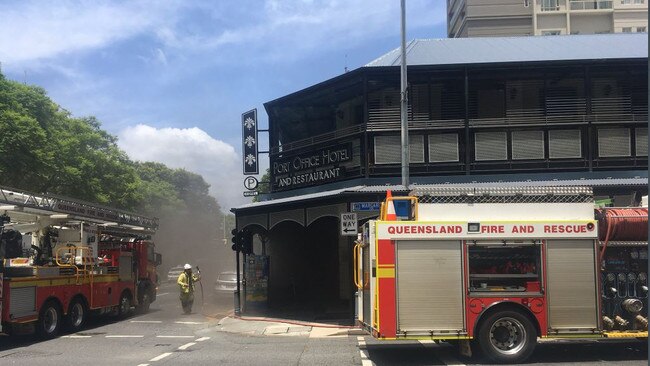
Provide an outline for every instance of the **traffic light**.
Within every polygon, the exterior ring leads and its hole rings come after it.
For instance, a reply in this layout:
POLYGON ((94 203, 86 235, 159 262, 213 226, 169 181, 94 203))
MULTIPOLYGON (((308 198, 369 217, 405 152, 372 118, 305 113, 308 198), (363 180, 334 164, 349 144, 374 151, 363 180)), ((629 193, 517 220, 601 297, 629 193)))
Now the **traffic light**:
POLYGON ((248 230, 244 229, 241 233, 240 244, 241 242, 241 251, 245 254, 252 254, 253 252, 253 233, 248 230))
POLYGON ((231 240, 233 244, 232 243, 231 249, 234 251, 239 251, 241 250, 240 243, 240 238, 241 236, 239 231, 236 228, 231 230, 232 237, 231 240))

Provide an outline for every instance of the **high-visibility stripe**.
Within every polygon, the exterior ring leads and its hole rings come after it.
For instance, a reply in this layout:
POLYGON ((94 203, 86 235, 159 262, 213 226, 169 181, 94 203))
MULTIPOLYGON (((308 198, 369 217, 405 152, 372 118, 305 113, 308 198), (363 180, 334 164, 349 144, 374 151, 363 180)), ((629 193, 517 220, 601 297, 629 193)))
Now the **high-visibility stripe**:
POLYGON ((646 331, 642 332, 604 332, 603 335, 608 338, 646 338, 648 337, 648 333, 649 332, 646 331))
MULTIPOLYGON (((92 281, 87 276, 81 278, 78 283, 76 276, 70 276, 68 277, 54 277, 46 279, 38 278, 23 278, 10 280, 9 288, 38 287, 56 286, 67 285, 77 285, 88 284, 92 281)), ((106 283, 119 282, 119 279, 117 275, 104 275, 100 276, 95 276, 92 282, 95 284, 106 283)))
POLYGON ((377 277, 382 278, 395 278, 395 269, 394 267, 390 268, 381 268, 381 267, 377 269, 377 277))

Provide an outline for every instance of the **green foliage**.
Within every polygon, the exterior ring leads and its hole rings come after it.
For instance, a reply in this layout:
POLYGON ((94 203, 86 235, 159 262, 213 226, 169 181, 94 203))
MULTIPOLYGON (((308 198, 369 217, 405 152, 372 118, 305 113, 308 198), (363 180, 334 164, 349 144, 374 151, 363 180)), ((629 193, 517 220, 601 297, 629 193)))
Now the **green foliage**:
POLYGON ((149 162, 134 162, 117 146, 117 138, 102 129, 99 121, 93 117, 75 118, 51 100, 41 87, 24 85, 7 79, 0 73, 0 184, 30 191, 53 193, 120 208, 158 216, 197 209, 214 221, 219 215, 219 206, 215 199, 209 195, 209 186, 201 176, 181 169, 171 169, 162 164, 149 162))

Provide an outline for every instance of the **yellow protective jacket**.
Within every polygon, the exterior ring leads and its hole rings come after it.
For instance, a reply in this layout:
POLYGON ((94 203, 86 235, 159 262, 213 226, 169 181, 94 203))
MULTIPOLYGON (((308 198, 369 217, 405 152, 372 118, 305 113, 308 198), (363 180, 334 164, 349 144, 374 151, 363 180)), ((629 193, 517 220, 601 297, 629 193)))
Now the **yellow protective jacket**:
POLYGON ((192 274, 192 280, 190 284, 190 282, 186 272, 184 270, 179 276, 177 282, 180 287, 181 294, 186 294, 193 293, 194 291, 194 284, 195 282, 200 280, 200 277, 194 274, 192 274))

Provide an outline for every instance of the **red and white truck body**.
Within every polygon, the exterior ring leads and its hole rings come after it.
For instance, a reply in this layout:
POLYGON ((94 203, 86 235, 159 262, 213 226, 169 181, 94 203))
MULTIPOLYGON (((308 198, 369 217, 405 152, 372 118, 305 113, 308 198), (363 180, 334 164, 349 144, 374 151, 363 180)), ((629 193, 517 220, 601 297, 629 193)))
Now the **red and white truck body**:
POLYGON ((2 239, 0 245, 0 332, 15 334, 36 331, 44 337, 55 337, 64 327, 73 332, 81 329, 88 315, 109 313, 124 315, 130 312, 132 305, 145 312, 156 297, 157 279, 156 266, 161 261, 151 237, 157 225, 157 220, 104 207, 57 197, 40 195, 0 188, 0 212, 3 218, 0 228, 2 239))
POLYGON ((621 215, 611 215, 606 209, 595 211, 591 188, 520 187, 480 189, 479 188, 419 188, 409 197, 390 198, 384 203, 380 218, 366 223, 355 247, 355 281, 358 287, 357 310, 359 323, 375 337, 382 340, 415 339, 458 341, 465 353, 471 352, 468 346, 476 347, 497 363, 520 361, 531 355, 538 338, 562 338, 647 337, 648 296, 647 277, 647 208, 636 208, 621 215), (607 238, 599 237, 599 224, 610 228, 607 238))

